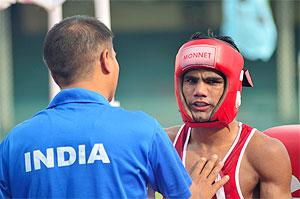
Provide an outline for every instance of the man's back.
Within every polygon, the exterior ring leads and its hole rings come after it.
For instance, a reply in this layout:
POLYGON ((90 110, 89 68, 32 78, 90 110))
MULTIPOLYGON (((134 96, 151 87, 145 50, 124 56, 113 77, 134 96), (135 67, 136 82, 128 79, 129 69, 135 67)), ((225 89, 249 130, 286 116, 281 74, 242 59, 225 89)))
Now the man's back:
POLYGON ((11 197, 80 197, 84 198, 91 197, 114 198, 141 198, 146 197, 147 182, 156 190, 167 196, 189 196, 189 188, 185 184, 190 184, 190 179, 184 171, 166 135, 155 120, 140 112, 129 112, 122 109, 109 106, 108 101, 100 95, 83 89, 66 89, 56 96, 47 109, 40 112, 31 119, 16 127, 8 136, 1 145, 4 154, 0 162, 1 192, 12 193, 11 197), (166 165, 161 162, 175 162, 171 165, 166 165), (175 172, 179 175, 171 177, 175 172), (158 147, 163 145, 162 149, 158 147))

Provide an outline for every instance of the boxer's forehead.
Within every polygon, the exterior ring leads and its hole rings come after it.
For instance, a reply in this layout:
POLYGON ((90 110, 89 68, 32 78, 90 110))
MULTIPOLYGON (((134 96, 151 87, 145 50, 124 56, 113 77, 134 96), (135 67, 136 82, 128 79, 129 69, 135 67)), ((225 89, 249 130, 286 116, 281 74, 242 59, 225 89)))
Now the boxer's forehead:
POLYGON ((211 68, 193 68, 188 70, 183 74, 183 78, 187 76, 197 76, 201 75, 213 77, 220 78, 218 77, 225 79, 224 75, 219 71, 215 69, 211 68))

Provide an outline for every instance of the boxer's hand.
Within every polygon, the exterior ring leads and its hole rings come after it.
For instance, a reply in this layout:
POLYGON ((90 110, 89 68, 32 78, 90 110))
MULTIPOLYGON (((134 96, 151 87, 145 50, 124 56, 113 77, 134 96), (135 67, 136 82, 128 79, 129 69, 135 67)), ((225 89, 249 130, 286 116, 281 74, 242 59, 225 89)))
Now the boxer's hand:
POLYGON ((192 193, 191 199, 211 199, 222 186, 229 180, 229 176, 225 176, 220 180, 216 182, 215 181, 217 177, 218 174, 223 166, 222 162, 218 160, 218 156, 216 155, 212 155, 208 160, 205 158, 200 158, 191 169, 190 174, 192 178, 193 182, 190 188, 190 190, 192 193))

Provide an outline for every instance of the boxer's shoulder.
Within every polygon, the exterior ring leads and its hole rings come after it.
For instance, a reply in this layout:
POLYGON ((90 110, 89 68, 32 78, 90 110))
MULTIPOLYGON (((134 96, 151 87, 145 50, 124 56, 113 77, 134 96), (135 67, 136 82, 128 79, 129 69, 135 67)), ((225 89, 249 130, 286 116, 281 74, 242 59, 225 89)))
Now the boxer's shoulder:
POLYGON ((250 140, 246 150, 246 155, 249 162, 257 171, 261 171, 264 170, 270 166, 274 166, 279 164, 283 162, 289 162, 288 154, 286 149, 282 143, 282 142, 275 138, 273 138, 257 130, 256 130, 251 140, 250 140))
POLYGON ((165 129, 165 130, 167 133, 171 141, 173 142, 181 127, 181 125, 177 125, 175 126, 170 127, 166 128, 165 129))

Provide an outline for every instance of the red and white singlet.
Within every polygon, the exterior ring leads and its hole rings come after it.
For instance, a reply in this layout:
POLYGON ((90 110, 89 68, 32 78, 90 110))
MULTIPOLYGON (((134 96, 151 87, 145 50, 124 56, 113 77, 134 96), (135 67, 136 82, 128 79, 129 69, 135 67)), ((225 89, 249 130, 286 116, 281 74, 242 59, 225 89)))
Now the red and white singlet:
MULTIPOLYGON (((217 191, 216 198, 221 199, 229 198, 233 199, 244 198, 242 194, 239 182, 239 172, 242 159, 244 153, 246 148, 256 129, 241 123, 239 123, 239 130, 237 135, 232 145, 227 153, 223 159, 224 165, 218 178, 225 175, 229 175, 230 179, 222 188, 217 191)), ((176 136, 173 144, 177 151, 185 166, 186 155, 186 151, 190 136, 191 132, 191 128, 190 128, 183 124, 176 136)))

